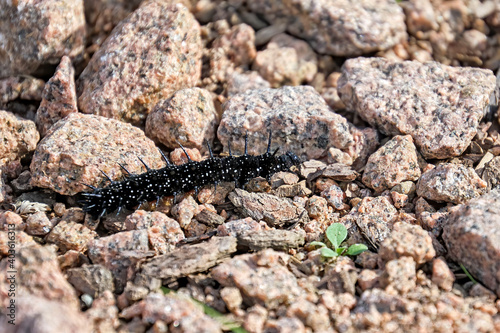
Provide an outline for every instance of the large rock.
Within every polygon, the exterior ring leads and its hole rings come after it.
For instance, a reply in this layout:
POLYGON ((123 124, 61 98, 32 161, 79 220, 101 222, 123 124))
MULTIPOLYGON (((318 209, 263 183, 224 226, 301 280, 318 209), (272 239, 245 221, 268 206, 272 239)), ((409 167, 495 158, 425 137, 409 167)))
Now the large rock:
POLYGON ((500 297, 500 189, 498 188, 493 190, 489 193, 478 198, 471 200, 467 204, 459 206, 449 214, 443 229, 443 239, 448 249, 448 253, 451 258, 457 262, 463 264, 472 275, 493 291, 500 297))
POLYGON ((48 0, 44 1, 22 0, 15 1, 5 0, 0 0, 0 34, 1 38, 0 57, 0 78, 20 74, 31 74, 38 70, 40 66, 58 64, 62 56, 67 55, 73 59, 83 55, 86 31, 83 0, 48 0))
POLYGON ((138 124, 142 124, 148 114, 158 101, 168 98, 177 90, 194 86, 201 76, 201 44, 199 24, 185 7, 179 4, 173 5, 160 1, 151 1, 145 3, 118 25, 92 58, 77 82, 78 103, 82 112, 96 114, 138 124))
POLYGON ((496 87, 496 79, 491 71, 477 68, 445 66, 436 62, 428 62, 424 64, 414 61, 392 62, 382 58, 357 58, 347 60, 342 68, 343 73, 338 82, 338 91, 347 108, 359 113, 361 117, 387 135, 410 134, 425 158, 434 158, 443 159, 462 154, 475 135, 480 121, 496 87))

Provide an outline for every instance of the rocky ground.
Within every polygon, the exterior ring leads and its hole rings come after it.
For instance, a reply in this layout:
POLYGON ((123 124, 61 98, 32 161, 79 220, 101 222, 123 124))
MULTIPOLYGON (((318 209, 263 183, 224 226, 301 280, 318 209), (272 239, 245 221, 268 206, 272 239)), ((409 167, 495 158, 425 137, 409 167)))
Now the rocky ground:
POLYGON ((0 332, 500 332, 500 128, 498 108, 500 55, 500 2, 492 0, 382 0, 297 0, 289 1, 183 0, 84 0, 0 1, 0 271, 0 332), (95 220, 78 208, 78 193, 89 189, 83 183, 103 187, 108 183, 101 171, 116 181, 127 175, 119 163, 132 173, 146 172, 138 156, 153 169, 164 167, 160 147, 175 165, 187 162, 179 142, 196 162, 208 157, 207 140, 218 154, 227 154, 229 141, 233 152, 242 153, 247 133, 250 155, 265 153, 269 128, 273 131, 272 147, 295 152, 303 161, 301 168, 276 174, 268 181, 257 177, 241 189, 229 182, 205 188, 95 220), (363 243, 370 249, 358 255, 327 259, 312 241, 326 242, 325 231, 332 223, 342 223, 348 230, 347 245, 363 243))

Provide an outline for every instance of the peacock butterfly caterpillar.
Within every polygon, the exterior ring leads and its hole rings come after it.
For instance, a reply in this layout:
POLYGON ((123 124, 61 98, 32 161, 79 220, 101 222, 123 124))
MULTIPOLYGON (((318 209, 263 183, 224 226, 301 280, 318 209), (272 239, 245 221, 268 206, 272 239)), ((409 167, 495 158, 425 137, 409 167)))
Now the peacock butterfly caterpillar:
POLYGON ((229 145, 229 156, 221 158, 213 156, 211 148, 207 142, 210 157, 200 162, 192 161, 186 151, 182 148, 188 159, 187 163, 180 165, 172 165, 162 152, 162 155, 167 164, 163 169, 151 169, 143 162, 147 172, 140 174, 130 174, 124 167, 120 165, 128 175, 123 181, 112 180, 105 174, 110 183, 106 186, 101 188, 85 184, 93 191, 80 193, 85 198, 81 201, 84 211, 89 213, 95 219, 117 210, 119 211, 123 208, 132 209, 136 206, 148 201, 158 200, 162 197, 176 195, 192 190, 197 190, 203 186, 223 182, 234 181, 236 186, 240 187, 253 178, 260 176, 268 179, 276 172, 289 170, 293 166, 299 166, 302 162, 293 152, 287 152, 282 155, 277 155, 279 148, 271 153, 271 132, 270 132, 266 153, 255 156, 247 154, 247 136, 245 136, 245 153, 240 156, 233 156, 229 145))

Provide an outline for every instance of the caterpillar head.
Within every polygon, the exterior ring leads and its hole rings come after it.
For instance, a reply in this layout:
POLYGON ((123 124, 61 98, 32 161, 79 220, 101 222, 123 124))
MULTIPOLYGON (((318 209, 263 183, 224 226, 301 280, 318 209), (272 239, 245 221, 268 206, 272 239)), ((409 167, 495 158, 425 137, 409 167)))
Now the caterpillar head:
POLYGON ((284 154, 277 157, 278 161, 278 165, 277 168, 280 172, 281 171, 289 170, 292 166, 296 166, 298 169, 302 163, 300 159, 297 155, 292 152, 289 151, 284 154))

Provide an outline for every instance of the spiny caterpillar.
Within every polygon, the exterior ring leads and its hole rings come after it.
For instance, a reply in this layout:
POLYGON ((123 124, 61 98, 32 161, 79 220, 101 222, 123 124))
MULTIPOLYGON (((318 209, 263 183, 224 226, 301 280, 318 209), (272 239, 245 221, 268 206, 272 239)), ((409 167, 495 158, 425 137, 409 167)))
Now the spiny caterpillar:
POLYGON ((160 169, 151 169, 141 160, 147 171, 139 175, 131 174, 121 165, 128 177, 122 181, 114 181, 102 172, 111 183, 103 188, 99 188, 85 184, 94 191, 90 193, 84 192, 80 194, 85 198, 81 202, 83 206, 83 210, 91 214, 94 220, 118 209, 118 213, 122 208, 132 209, 136 206, 148 201, 158 200, 165 196, 175 196, 193 189, 197 191, 202 186, 234 181, 237 188, 243 185, 253 178, 260 176, 268 179, 276 172, 289 170, 293 165, 299 166, 302 161, 291 151, 277 157, 278 148, 271 153, 271 133, 270 131, 267 152, 257 156, 247 155, 247 136, 245 136, 245 150, 244 155, 234 157, 228 144, 229 156, 222 158, 214 157, 210 146, 207 141, 208 150, 210 154, 209 158, 199 162, 192 161, 184 148, 180 145, 188 159, 187 163, 178 166, 171 164, 164 154, 159 150, 168 166, 160 169))

